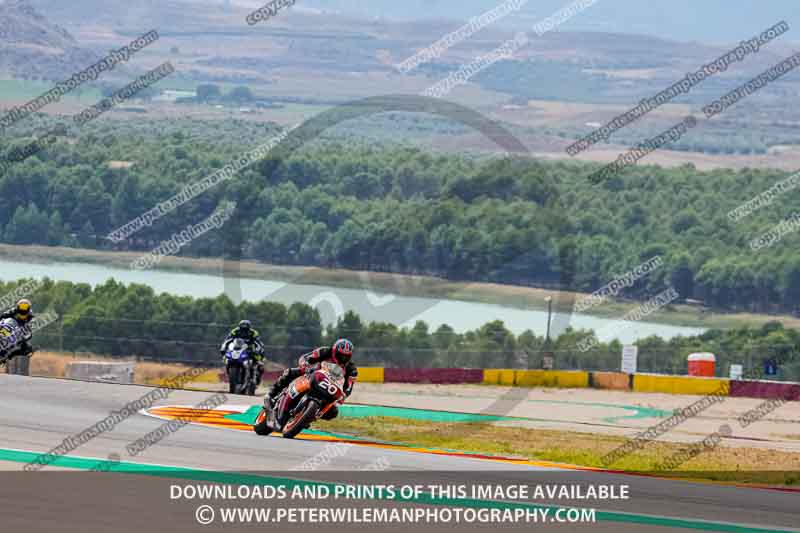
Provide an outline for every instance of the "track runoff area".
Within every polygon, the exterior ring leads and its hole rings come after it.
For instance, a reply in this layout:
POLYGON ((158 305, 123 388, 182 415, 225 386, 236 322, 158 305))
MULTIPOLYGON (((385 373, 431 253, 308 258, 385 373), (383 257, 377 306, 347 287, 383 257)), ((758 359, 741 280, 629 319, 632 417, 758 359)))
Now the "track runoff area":
POLYGON ((529 530, 533 527, 557 531, 634 531, 687 530, 745 532, 798 531, 800 492, 702 483, 577 468, 567 465, 464 453, 454 450, 423 449, 309 430, 292 441, 275 434, 264 438, 250 431, 249 420, 253 415, 252 399, 237 396, 204 411, 203 417, 187 417, 185 413, 212 397, 210 392, 176 390, 87 439, 80 436, 112 413, 118 413, 158 388, 2 375, 0 387, 4 407, 0 419, 4 443, 0 451, 0 467, 8 478, 0 490, 7 508, 17 510, 4 516, 4 531, 35 531, 44 525, 73 524, 77 531, 235 531, 267 526, 283 530, 330 526, 367 531, 398 531, 409 526, 427 531, 482 530, 500 527, 529 530), (108 514, 89 511, 99 507, 113 510, 113 528, 109 529, 108 514))

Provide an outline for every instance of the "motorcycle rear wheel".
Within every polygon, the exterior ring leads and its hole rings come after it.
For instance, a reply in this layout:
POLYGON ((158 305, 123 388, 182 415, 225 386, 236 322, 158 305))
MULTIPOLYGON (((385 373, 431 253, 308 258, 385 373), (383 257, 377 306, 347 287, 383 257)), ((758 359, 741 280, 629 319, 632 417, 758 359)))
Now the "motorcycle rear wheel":
POLYGON ((285 424, 282 433, 284 438, 293 438, 309 425, 316 419, 320 406, 315 400, 308 400, 307 404, 303 411, 297 414, 285 424))

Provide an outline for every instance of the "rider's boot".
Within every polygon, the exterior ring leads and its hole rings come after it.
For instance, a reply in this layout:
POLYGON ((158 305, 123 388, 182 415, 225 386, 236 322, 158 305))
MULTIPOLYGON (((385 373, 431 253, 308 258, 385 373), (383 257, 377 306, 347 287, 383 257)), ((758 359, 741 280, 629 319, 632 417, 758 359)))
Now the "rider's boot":
POLYGON ((265 401, 265 405, 268 399, 269 407, 274 407, 275 402, 282 391, 297 377, 302 374, 301 369, 287 368, 271 388, 265 401))
POLYGON ((276 401, 283 387, 278 387, 279 383, 277 380, 276 383, 272 386, 265 399, 265 405, 270 408, 274 408, 276 401))

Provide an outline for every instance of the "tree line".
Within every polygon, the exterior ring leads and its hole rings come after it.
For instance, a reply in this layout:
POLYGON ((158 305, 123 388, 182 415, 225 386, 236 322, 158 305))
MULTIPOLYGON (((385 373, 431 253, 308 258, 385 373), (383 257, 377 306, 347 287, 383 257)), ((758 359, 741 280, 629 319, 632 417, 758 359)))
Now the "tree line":
POLYGON ((321 139, 283 158, 269 156, 116 245, 104 236, 181 190, 188 183, 203 179, 247 148, 267 141, 278 129, 269 126, 256 135, 252 126, 220 124, 218 139, 208 135, 208 128, 187 120, 185 132, 174 125, 120 126, 99 122, 73 138, 73 134, 26 161, 13 165, 0 179, 0 240, 5 243, 60 245, 101 249, 148 250, 207 216, 222 202, 235 201, 237 218, 182 249, 182 254, 200 257, 227 255, 273 263, 432 275, 450 279, 548 287, 590 292, 657 255, 663 257, 664 265, 621 293, 623 297, 643 299, 673 285, 684 299, 695 299, 717 309, 759 312, 797 312, 800 299, 800 261, 797 232, 789 234, 773 246, 754 253, 747 244, 791 214, 793 191, 737 223, 725 215, 786 177, 785 173, 760 169, 699 171, 690 165, 669 169, 647 166, 631 167, 599 186, 588 183, 587 176, 599 168, 594 164, 501 157, 470 157, 385 144, 375 146, 321 139))
MULTIPOLYGON (((45 279, 38 283, 22 280, 15 282, 0 282, 0 294, 15 294, 18 287, 34 288, 29 296, 37 313, 54 312, 60 317, 58 321, 36 332, 33 343, 40 349, 70 352, 87 352, 117 357, 137 356, 144 359, 214 365, 218 360, 221 341, 240 319, 249 318, 260 332, 267 349, 267 360, 284 365, 294 365, 300 354, 345 336, 356 345, 356 362, 360 366, 502 368, 542 368, 545 356, 552 353, 556 368, 619 371, 622 346, 619 341, 599 342, 589 351, 582 352, 576 348, 584 338, 595 335, 594 331, 569 329, 549 341, 529 330, 515 336, 501 321, 492 321, 475 330, 459 332, 445 324, 432 331, 422 320, 407 329, 387 323, 369 322, 349 310, 334 324, 324 327, 316 309, 300 302, 288 306, 271 301, 233 303, 225 294, 214 298, 196 298, 155 293, 151 287, 135 284, 125 285, 111 279, 97 286, 45 279)), ((758 369, 767 358, 783 361, 778 379, 800 380, 800 332, 784 328, 780 323, 772 322, 761 327, 710 331, 698 336, 664 339, 654 336, 639 340, 639 371, 673 374, 686 374, 686 356, 692 352, 709 351, 718 355, 718 374, 727 375, 730 364, 742 364, 747 369, 758 369)))

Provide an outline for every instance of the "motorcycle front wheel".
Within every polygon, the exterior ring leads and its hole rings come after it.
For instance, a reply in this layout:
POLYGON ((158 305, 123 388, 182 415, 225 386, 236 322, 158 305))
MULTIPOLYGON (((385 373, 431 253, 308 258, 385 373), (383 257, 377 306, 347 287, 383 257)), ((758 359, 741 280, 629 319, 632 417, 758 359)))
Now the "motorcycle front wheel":
POLYGON ((254 432, 259 435, 264 436, 269 435, 272 431, 268 424, 269 415, 266 409, 263 407, 257 418, 253 427, 254 432))
POLYGON ((284 426, 282 433, 284 438, 293 438, 309 425, 316 419, 320 406, 315 400, 308 400, 306 407, 289 420, 284 426))
POLYGON ((239 394, 241 390, 242 374, 243 369, 236 365, 229 365, 228 368, 229 394, 239 394))

